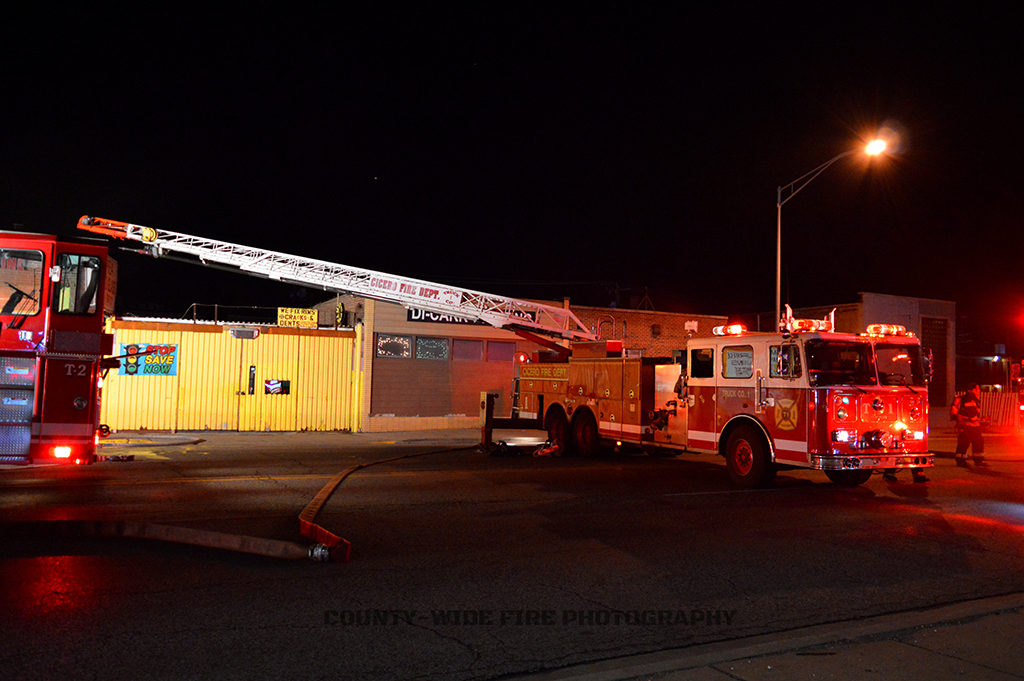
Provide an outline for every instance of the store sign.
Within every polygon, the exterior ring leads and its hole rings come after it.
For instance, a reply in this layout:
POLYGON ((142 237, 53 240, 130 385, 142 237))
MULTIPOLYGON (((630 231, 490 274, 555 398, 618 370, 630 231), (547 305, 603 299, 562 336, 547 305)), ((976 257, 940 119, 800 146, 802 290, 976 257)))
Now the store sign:
POLYGON ((409 308, 407 311, 407 321, 412 322, 442 323, 447 324, 480 324, 484 322, 471 320, 447 314, 443 314, 419 309, 409 308))
MULTIPOLYGON (((419 309, 409 308, 407 311, 407 321, 412 322, 417 322, 449 324, 487 325, 487 322, 480 320, 471 320, 452 315, 428 311, 419 309)), ((536 321, 536 313, 528 312, 513 312, 512 315, 518 317, 532 321, 536 321)))
POLYGON ((172 376, 177 374, 178 345, 137 343, 139 344, 120 344, 120 353, 122 357, 119 369, 118 375, 135 376, 172 376))
POLYGON ((313 309, 295 308, 282 308, 278 308, 277 322, 278 326, 285 327, 310 328, 317 328, 317 324, 318 320, 317 311, 313 309))

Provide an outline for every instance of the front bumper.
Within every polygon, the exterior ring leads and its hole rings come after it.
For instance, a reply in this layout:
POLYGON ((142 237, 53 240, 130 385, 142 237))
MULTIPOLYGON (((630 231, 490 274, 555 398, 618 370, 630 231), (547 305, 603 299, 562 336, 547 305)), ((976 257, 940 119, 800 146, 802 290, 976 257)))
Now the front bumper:
POLYGON ((856 454, 819 456, 811 455, 811 468, 818 470, 895 469, 918 468, 930 468, 934 466, 934 453, 924 452, 910 453, 902 452, 898 453, 856 454))

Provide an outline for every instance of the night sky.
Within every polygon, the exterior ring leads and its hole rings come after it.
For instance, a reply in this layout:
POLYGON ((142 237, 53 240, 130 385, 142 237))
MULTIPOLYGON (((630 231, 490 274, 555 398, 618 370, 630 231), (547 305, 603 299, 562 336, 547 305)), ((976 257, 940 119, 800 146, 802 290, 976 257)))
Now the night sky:
MULTIPOLYGON (((961 330, 1024 348, 1024 275, 1018 265, 1021 251, 1024 50, 1013 9, 978 9, 970 3, 872 4, 707 3, 698 11, 689 3, 429 3, 287 3, 213 10, 167 4, 129 12, 48 5, 7 14, 0 24, 0 226, 70 235, 80 215, 89 214, 506 295, 571 299, 580 304, 627 306, 646 295, 657 310, 740 315, 774 308, 776 189, 885 129, 900 133, 896 154, 867 163, 853 155, 833 165, 783 207, 783 299, 795 307, 855 302, 858 290, 957 301, 961 330)), ((318 302, 323 293, 120 252, 119 312, 180 317, 192 303, 269 306, 318 302)))

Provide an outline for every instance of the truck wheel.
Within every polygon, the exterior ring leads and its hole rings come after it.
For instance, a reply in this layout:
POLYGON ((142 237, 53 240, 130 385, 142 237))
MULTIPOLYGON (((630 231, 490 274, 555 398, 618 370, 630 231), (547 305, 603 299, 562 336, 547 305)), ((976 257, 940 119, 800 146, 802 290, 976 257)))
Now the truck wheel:
POLYGON ((739 426, 730 435, 727 442, 725 454, 728 473, 733 484, 744 489, 751 489, 767 485, 774 477, 774 468, 769 460, 763 437, 754 428, 747 426, 739 426))
POLYGON ((873 472, 869 469, 858 469, 856 470, 831 470, 825 471, 826 476, 835 484, 844 487, 855 487, 865 483, 871 476, 873 472))
POLYGON ((596 421, 592 413, 587 409, 581 409, 576 412, 572 422, 573 438, 576 449, 580 456, 589 457, 597 455, 600 445, 600 438, 596 421))
POLYGON ((561 445, 563 454, 568 453, 572 448, 572 439, 568 420, 564 412, 560 408, 554 407, 548 413, 546 420, 547 426, 548 438, 549 442, 553 444, 557 442, 561 445))

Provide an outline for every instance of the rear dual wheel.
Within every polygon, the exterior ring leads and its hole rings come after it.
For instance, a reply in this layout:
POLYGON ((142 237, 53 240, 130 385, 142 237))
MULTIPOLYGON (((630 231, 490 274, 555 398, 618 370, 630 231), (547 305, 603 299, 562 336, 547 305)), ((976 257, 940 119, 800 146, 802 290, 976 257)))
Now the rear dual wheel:
POLYGON ((569 422, 564 411, 557 407, 553 407, 548 413, 546 420, 549 444, 560 444, 563 453, 566 453, 572 449, 572 440, 569 422))
POLYGON ((585 457, 595 456, 600 448, 600 437, 596 420, 592 412, 587 409, 578 409, 575 414, 572 423, 573 442, 579 455, 585 457))

